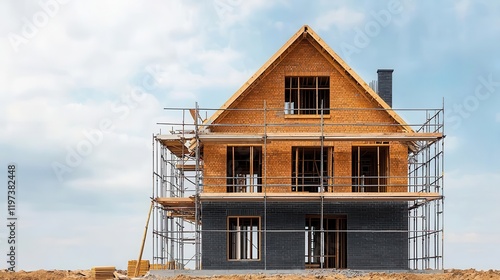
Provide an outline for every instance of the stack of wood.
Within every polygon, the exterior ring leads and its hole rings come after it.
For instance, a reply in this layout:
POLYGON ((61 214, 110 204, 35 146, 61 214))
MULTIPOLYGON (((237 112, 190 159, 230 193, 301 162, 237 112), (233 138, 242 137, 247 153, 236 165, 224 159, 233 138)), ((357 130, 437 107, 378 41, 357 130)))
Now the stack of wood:
POLYGON ((169 261, 165 264, 150 264, 150 270, 169 270, 180 269, 180 267, 176 261, 169 261))
POLYGON ((136 276, 135 272, 137 265, 137 260, 129 260, 128 263, 127 275, 128 277, 143 276, 150 270, 150 264, 149 260, 141 260, 139 267, 139 272, 136 276))
POLYGON ((150 264, 150 270, 165 270, 169 269, 166 267, 169 265, 165 264, 150 264))
POLYGON ((97 280, 103 280, 114 279, 114 273, 116 269, 112 266, 100 266, 96 267, 92 267, 91 272, 92 277, 97 280))

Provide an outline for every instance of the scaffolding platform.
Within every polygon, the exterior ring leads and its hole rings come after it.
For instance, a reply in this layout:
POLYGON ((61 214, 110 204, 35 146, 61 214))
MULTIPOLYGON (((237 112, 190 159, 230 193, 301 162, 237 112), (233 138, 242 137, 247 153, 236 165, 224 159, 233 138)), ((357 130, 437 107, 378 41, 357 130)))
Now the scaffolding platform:
POLYGON ((412 193, 408 192, 376 193, 363 192, 357 193, 326 192, 322 193, 310 193, 288 192, 281 193, 204 193, 200 194, 200 201, 235 201, 239 202, 250 201, 262 201, 267 200, 268 202, 277 201, 284 201, 303 202, 318 201, 322 199, 326 202, 327 201, 337 202, 344 201, 405 201, 431 201, 444 198, 438 193, 412 193))
POLYGON ((309 140, 342 141, 434 141, 443 138, 443 133, 356 133, 358 134, 350 133, 277 133, 255 134, 227 134, 219 133, 215 134, 207 133, 205 134, 201 134, 197 137, 203 142, 219 142, 223 141, 226 143, 230 142, 263 143, 265 139, 270 141, 274 140, 287 141, 309 140))
POLYGON ((160 141, 162 145, 163 145, 168 148, 169 151, 173 154, 178 157, 183 157, 181 156, 187 155, 191 153, 189 149, 185 144, 187 139, 191 139, 195 136, 194 135, 186 134, 174 134, 170 135, 161 135, 157 136, 158 141, 160 141))

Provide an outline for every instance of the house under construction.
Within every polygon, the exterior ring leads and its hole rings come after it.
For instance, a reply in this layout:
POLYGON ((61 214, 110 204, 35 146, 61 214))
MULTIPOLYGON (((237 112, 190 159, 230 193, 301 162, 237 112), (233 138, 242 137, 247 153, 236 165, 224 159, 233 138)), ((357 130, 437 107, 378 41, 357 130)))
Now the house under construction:
POLYGON ((443 192, 444 112, 442 108, 433 109, 397 110, 392 108, 392 69, 378 69, 378 88, 372 90, 309 26, 302 26, 221 108, 165 108, 178 112, 178 120, 162 123, 169 132, 153 136, 153 262, 156 268, 173 269, 299 269, 332 268, 401 270, 406 269, 443 269, 443 192), (402 116, 412 121, 407 123, 402 116))

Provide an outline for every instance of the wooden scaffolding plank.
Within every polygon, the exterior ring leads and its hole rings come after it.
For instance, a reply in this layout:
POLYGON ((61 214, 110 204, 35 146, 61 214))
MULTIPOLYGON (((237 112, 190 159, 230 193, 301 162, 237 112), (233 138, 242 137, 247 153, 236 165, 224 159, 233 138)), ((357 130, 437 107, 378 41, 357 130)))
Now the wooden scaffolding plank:
POLYGON ((191 153, 190 149, 189 148, 185 143, 189 143, 187 142, 194 137, 194 134, 173 134, 171 135, 157 135, 156 137, 160 142, 163 145, 172 153, 178 157, 182 157, 183 156, 191 153))
POLYGON ((177 208, 184 207, 184 208, 189 207, 193 207, 194 209, 195 204, 194 197, 161 197, 155 199, 157 203, 158 203, 165 207, 173 208, 177 208))
POLYGON ((182 218, 194 223, 195 221, 195 204, 194 197, 163 197, 159 198, 156 198, 155 201, 164 207, 167 211, 167 216, 172 217, 182 218))
POLYGON ((185 171, 202 171, 203 169, 203 165, 199 165, 197 170, 196 165, 196 164, 191 163, 189 164, 176 164, 176 168, 185 171))
POLYGON ((225 201, 229 200, 234 201, 260 201, 264 200, 264 196, 268 201, 293 201, 302 202, 318 200, 322 198, 327 201, 408 201, 421 200, 423 199, 429 201, 441 199, 442 195, 438 193, 424 193, 402 192, 359 193, 341 193, 329 192, 321 193, 299 192, 289 192, 285 193, 204 193, 200 194, 200 201, 225 201))
POLYGON ((324 140, 345 141, 433 141, 443 137, 443 133, 420 133, 410 132, 408 133, 338 133, 270 133, 265 135, 263 134, 229 134, 225 133, 203 134, 199 136, 200 140, 204 142, 233 142, 256 143, 263 142, 264 138, 270 141, 275 140, 285 141, 288 140, 292 141, 303 140, 321 140, 322 137, 324 140))

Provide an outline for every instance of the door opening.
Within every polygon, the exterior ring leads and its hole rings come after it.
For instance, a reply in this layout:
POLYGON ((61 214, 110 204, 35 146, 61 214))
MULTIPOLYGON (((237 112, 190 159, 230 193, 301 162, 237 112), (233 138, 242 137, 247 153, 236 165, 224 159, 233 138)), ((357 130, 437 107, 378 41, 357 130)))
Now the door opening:
POLYGON ((347 268, 347 236, 346 232, 347 226, 347 220, 345 216, 332 216, 324 217, 322 223, 320 216, 314 215, 316 216, 306 216, 305 227, 305 268, 347 268))

